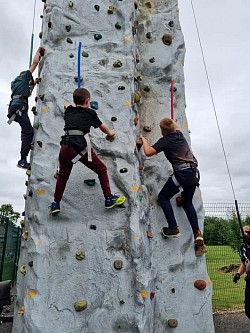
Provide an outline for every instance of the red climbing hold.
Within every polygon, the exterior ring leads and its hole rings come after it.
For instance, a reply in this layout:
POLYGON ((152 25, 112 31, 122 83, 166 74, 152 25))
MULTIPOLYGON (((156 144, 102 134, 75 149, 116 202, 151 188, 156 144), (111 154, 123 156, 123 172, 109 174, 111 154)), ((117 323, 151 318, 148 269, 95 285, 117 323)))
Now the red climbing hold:
POLYGON ((204 290, 206 288, 206 284, 207 285, 205 280, 196 280, 194 283, 194 287, 200 290, 204 290))

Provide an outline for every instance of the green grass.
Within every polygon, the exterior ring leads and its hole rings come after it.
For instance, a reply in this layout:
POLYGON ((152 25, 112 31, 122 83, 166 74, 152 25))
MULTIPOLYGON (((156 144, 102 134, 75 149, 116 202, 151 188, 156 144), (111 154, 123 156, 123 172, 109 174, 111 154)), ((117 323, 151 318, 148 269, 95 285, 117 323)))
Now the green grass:
POLYGON ((244 296, 245 282, 243 277, 237 284, 232 283, 233 275, 235 274, 234 270, 228 273, 221 271, 221 268, 227 266, 227 267, 233 264, 240 264, 240 258, 238 254, 234 252, 230 246, 207 246, 209 252, 206 254, 206 258, 208 273, 213 284, 213 295, 212 299, 213 305, 213 311, 229 310, 233 310, 240 309, 244 307, 244 296))

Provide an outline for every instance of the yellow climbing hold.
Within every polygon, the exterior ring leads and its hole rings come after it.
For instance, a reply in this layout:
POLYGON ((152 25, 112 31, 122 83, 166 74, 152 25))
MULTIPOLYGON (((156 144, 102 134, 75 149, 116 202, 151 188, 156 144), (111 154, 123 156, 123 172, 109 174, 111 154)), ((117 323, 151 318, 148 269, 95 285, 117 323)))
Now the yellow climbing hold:
POLYGON ((42 114, 43 113, 47 113, 49 111, 48 107, 45 107, 41 109, 42 114))
POLYGON ((144 290, 143 290, 139 292, 141 293, 140 294, 142 298, 147 298, 148 296, 148 291, 144 290))
POLYGON ((137 241, 140 239, 140 236, 136 235, 132 238, 137 241))
POLYGON ((87 307, 87 301, 85 300, 79 300, 74 303, 74 307, 77 312, 85 310, 87 307))
POLYGON ((132 41, 131 38, 132 37, 125 37, 124 40, 127 44, 128 43, 132 41))
POLYGON ((25 309, 23 305, 18 311, 17 314, 23 315, 25 311, 25 309))
POLYGON ((136 185, 133 185, 132 188, 133 191, 139 191, 140 190, 140 186, 136 185))
POLYGON ((176 11, 176 13, 179 13, 179 8, 177 8, 176 11))
POLYGON ((202 195, 200 191, 199 193, 197 193, 196 197, 200 199, 201 197, 202 199, 202 195))
POLYGON ((207 285, 212 285, 212 282, 209 278, 207 281, 207 285))
POLYGON ((40 189, 35 192, 39 195, 45 195, 46 192, 45 189, 40 189))
POLYGON ((27 297, 30 298, 35 298, 37 296, 38 292, 34 290, 29 290, 27 293, 27 297))
POLYGON ((128 100, 125 104, 126 107, 131 107, 132 105, 133 104, 129 101, 128 100))
POLYGON ((22 238, 25 240, 27 240, 29 235, 29 231, 24 231, 23 235, 22 233, 22 238))
POLYGON ((38 244, 42 244, 44 241, 42 239, 38 239, 36 242, 38 244))
POLYGON ((21 274, 26 275, 26 268, 24 264, 23 266, 21 266, 19 270, 21 274))

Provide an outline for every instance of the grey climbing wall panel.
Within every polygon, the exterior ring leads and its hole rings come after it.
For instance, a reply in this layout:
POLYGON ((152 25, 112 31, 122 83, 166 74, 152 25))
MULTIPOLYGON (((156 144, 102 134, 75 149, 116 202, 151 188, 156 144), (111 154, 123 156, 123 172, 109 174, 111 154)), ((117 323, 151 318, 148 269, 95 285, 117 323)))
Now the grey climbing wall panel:
MULTIPOLYGON (((25 266, 26 275, 18 271, 18 293, 15 306, 15 316, 13 332, 18 333, 79 333, 103 333, 120 332, 161 333, 166 332, 213 333, 211 302, 211 283, 207 274, 204 256, 195 257, 191 229, 182 208, 173 203, 175 213, 183 236, 174 240, 163 240, 160 235, 161 228, 166 225, 162 211, 157 202, 157 194, 171 172, 170 166, 162 155, 147 159, 136 147, 136 141, 142 133, 153 143, 160 137, 158 123, 164 117, 170 117, 170 83, 173 78, 176 90, 174 96, 174 118, 179 124, 189 141, 189 134, 185 111, 184 79, 183 70, 185 47, 179 22, 177 0, 134 1, 128 0, 86 1, 47 0, 44 6, 41 41, 46 51, 40 62, 39 71, 42 80, 39 86, 34 124, 35 130, 34 148, 31 158, 32 169, 28 181, 26 205, 19 267, 25 266), (103 198, 97 175, 78 163, 74 167, 61 204, 61 213, 55 217, 48 216, 47 204, 53 200, 60 137, 63 133, 63 100, 72 101, 72 92, 76 87, 78 42, 82 42, 81 68, 82 86, 90 90, 100 119, 118 133, 113 143, 106 140, 104 135, 98 129, 91 131, 91 143, 108 168, 112 190, 127 196, 125 207, 105 211, 103 198), (206 289, 200 290, 194 286, 195 280, 205 280, 206 289)), ((201 225, 204 215, 200 192, 198 188, 194 200, 201 225)))

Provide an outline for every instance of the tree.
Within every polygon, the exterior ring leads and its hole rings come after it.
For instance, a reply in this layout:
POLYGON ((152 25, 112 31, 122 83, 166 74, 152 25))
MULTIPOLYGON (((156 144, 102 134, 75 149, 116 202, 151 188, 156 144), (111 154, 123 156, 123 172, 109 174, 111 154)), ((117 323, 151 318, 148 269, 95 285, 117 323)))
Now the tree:
POLYGON ((13 206, 10 204, 2 204, 0 208, 0 224, 3 225, 6 223, 6 218, 8 218, 13 224, 14 226, 17 221, 17 220, 20 216, 20 213, 14 211, 13 206))

